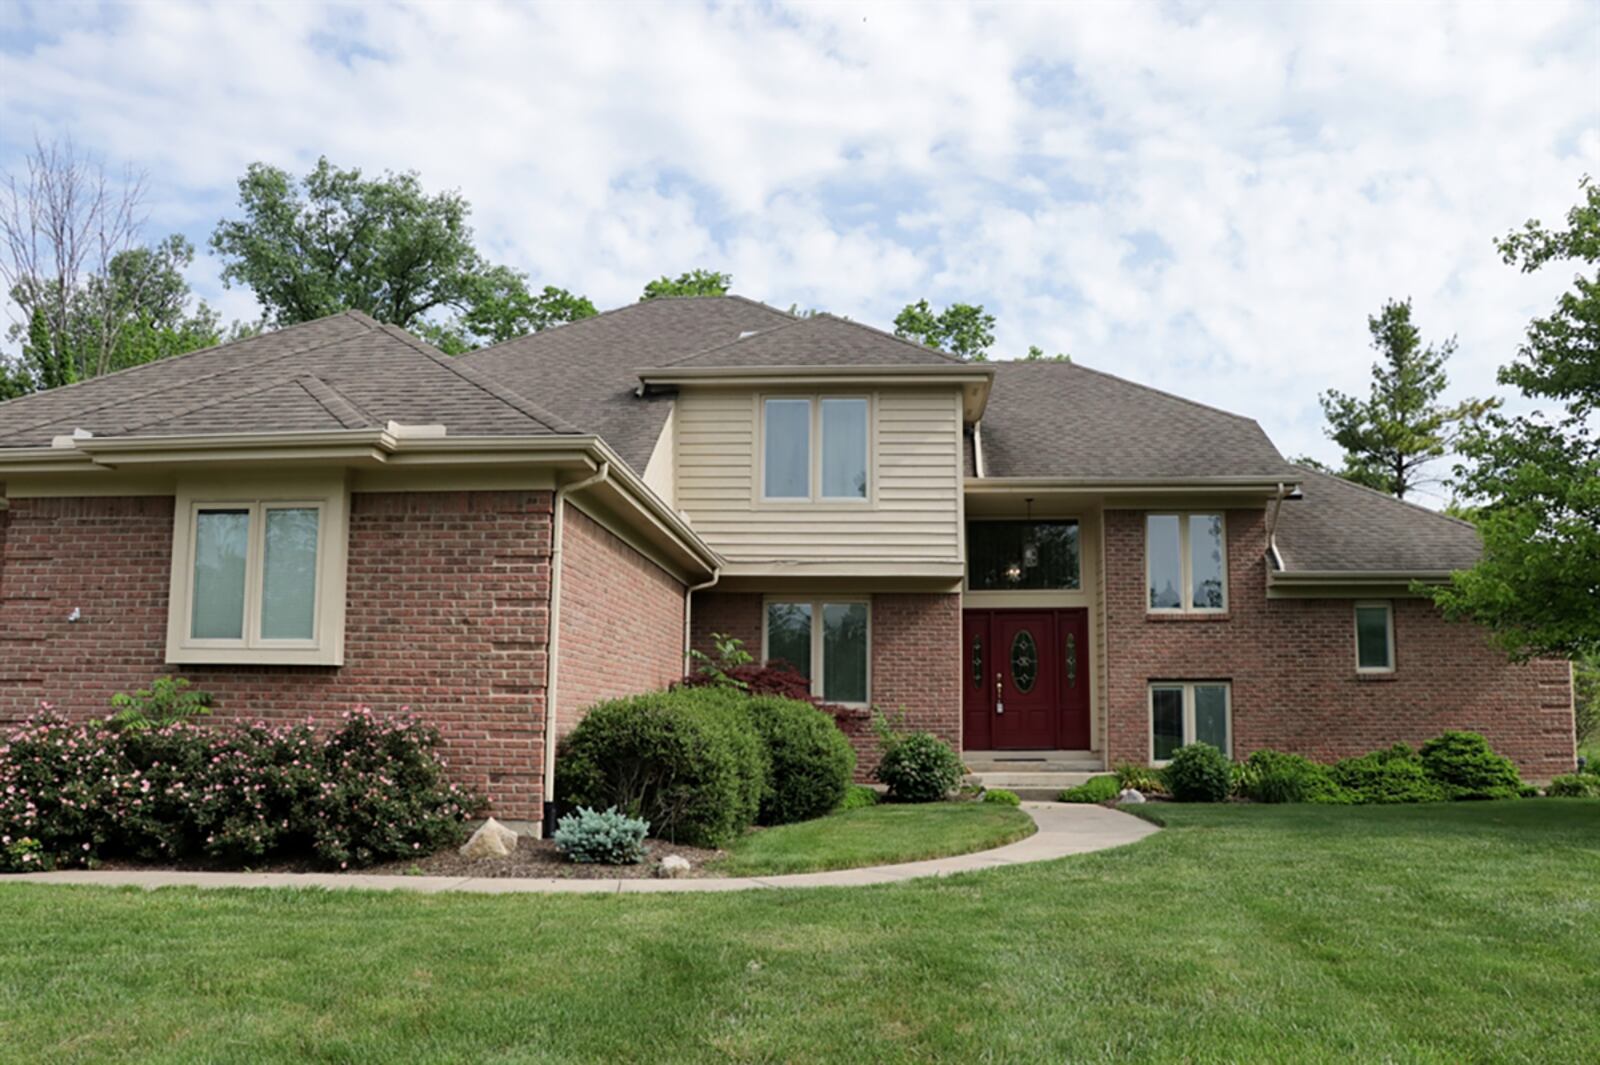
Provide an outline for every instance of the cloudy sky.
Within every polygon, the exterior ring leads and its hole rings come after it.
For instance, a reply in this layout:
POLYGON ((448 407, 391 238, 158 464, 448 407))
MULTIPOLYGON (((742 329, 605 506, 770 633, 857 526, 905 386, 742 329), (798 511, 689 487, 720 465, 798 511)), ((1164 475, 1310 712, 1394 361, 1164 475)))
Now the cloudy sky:
MULTIPOLYGON (((732 272, 736 291, 784 307, 797 302, 885 326, 908 300, 980 302, 999 316, 997 355, 1009 358, 1035 343, 1084 363, 1259 418, 1284 452, 1335 457, 1321 433, 1320 389, 1364 390, 1370 360, 1365 319, 1388 297, 1412 297, 1425 337, 1459 336, 1454 392, 1486 394, 1530 316, 1547 308, 1571 272, 1524 277, 1498 261, 1491 239, 1533 215, 1555 221, 1576 199, 1582 174, 1600 175, 1600 6, 1593 2, 902 6, 887 4, 365 4, 357 6, 22 3, 0 2, 0 167, 12 169, 32 136, 67 134, 108 161, 149 172, 152 235, 181 230, 199 245, 234 204, 238 176, 255 159, 302 172, 322 153, 342 167, 416 169, 428 188, 459 188, 472 204, 480 245, 493 258, 612 306, 635 298, 645 279, 702 265, 732 272)), ((221 289, 215 260, 198 260, 194 288, 234 318, 256 316, 249 293, 221 289)))

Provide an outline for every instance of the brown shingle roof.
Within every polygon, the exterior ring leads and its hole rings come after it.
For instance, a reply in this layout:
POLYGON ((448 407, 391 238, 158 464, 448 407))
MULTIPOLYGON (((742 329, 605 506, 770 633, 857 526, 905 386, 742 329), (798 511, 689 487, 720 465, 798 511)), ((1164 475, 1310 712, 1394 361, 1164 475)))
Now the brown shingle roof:
POLYGON ((714 367, 886 365, 961 364, 957 357, 871 327, 826 314, 818 314, 807 318, 797 319, 686 356, 666 364, 675 367, 714 367))
POLYGON ((1476 530, 1468 523, 1304 467, 1296 467, 1304 498, 1283 502, 1275 537, 1286 572, 1423 573, 1470 568, 1478 559, 1482 549, 1476 530))
POLYGON ((666 298, 634 304, 464 355, 458 361, 557 410, 585 431, 597 433, 638 472, 644 469, 672 404, 670 398, 638 399, 638 371, 737 340, 741 333, 772 329, 796 322, 790 315, 741 296, 666 298))
POLYGON ((134 368, 0 404, 0 447, 41 446, 80 427, 100 436, 159 435, 350 428, 396 421, 406 424, 444 424, 453 435, 537 435, 576 432, 575 426, 506 386, 458 362, 401 330, 352 311, 134 368))
MULTIPOLYGON (((1052 477, 1130 479, 1231 477, 1295 480, 1298 472, 1285 461, 1255 421, 1072 363, 1018 361, 994 363, 996 373, 981 429, 985 477, 1052 477)), ((969 441, 968 473, 973 472, 969 441)))

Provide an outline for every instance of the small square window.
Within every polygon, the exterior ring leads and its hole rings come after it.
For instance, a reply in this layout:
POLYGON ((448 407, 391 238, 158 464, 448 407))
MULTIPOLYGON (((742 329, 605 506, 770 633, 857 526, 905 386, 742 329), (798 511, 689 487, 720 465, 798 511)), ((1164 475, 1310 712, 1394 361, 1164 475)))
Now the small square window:
POLYGON ((772 396, 761 400, 760 500, 775 503, 869 503, 871 498, 871 404, 868 397, 800 396, 772 396))
POLYGON ((1188 514, 1147 514, 1146 521, 1147 608, 1150 612, 1217 613, 1225 611, 1227 605, 1226 525, 1224 515, 1217 513, 1192 513, 1188 514))
POLYGON ((810 600, 768 600, 764 611, 763 659, 770 663, 785 662, 810 681, 812 694, 831 703, 864 704, 870 700, 870 610, 866 600, 840 600, 831 598, 810 600))
POLYGON ((1156 763, 1166 763, 1179 747, 1198 742, 1210 744, 1231 757, 1231 686, 1225 682, 1162 682, 1151 684, 1149 690, 1151 745, 1151 760, 1156 763))

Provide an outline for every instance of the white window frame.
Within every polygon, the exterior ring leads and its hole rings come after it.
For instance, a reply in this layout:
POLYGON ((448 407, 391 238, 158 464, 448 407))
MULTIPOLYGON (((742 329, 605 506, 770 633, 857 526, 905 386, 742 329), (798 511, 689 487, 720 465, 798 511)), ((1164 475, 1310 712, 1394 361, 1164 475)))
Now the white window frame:
POLYGON ((1147 686, 1147 712, 1148 754, 1150 764, 1156 766, 1166 766, 1170 759, 1157 760, 1155 756, 1154 698, 1156 690, 1181 690, 1183 694, 1182 726, 1183 730, 1183 741, 1180 746, 1196 742, 1195 713, 1195 688, 1200 687, 1219 687, 1224 690, 1226 743, 1223 753, 1231 760, 1234 735, 1232 716, 1231 682, 1216 680, 1201 680, 1197 681, 1150 681, 1147 686))
POLYGON ((876 397, 872 394, 842 393, 785 393, 757 394, 757 427, 755 452, 756 476, 756 501, 765 507, 776 508, 791 506, 812 509, 822 506, 854 509, 875 506, 877 492, 876 459, 876 397), (865 496, 830 496, 822 494, 822 456, 823 452, 822 403, 826 400, 854 400, 865 402, 865 464, 867 483, 865 496), (810 428, 809 442, 808 496, 768 496, 766 487, 767 402, 793 400, 807 402, 810 428))
POLYGON ((872 665, 874 633, 871 596, 851 595, 774 594, 763 597, 761 611, 761 662, 766 663, 770 657, 768 652, 770 604, 804 604, 809 606, 811 613, 810 681, 812 694, 819 699, 826 699, 823 691, 824 669, 824 640, 823 609, 825 605, 864 605, 867 613, 866 650, 866 689, 868 698, 863 701, 846 701, 830 700, 830 704, 853 707, 865 707, 871 704, 873 674, 872 665))
POLYGON ((208 485, 180 487, 175 503, 172 567, 169 590, 166 662, 172 664, 230 664, 343 665, 347 547, 348 501, 342 484, 323 484, 309 492, 307 483, 254 492, 225 492, 208 485), (315 509, 318 514, 316 574, 314 586, 313 635, 311 639, 265 639, 260 635, 265 556, 264 532, 267 510, 315 509), (196 529, 199 513, 210 510, 243 510, 249 514, 242 637, 236 639, 192 637, 196 529))
POLYGON ((1357 673, 1364 675, 1394 674, 1396 666, 1396 647, 1393 604, 1387 600, 1361 600, 1354 603, 1352 608, 1353 646, 1357 673), (1387 665, 1380 667, 1366 667, 1361 664, 1359 616, 1360 609, 1382 608, 1385 612, 1387 649, 1387 665))
POLYGON ((1197 615, 1218 615, 1228 613, 1230 573, 1228 546, 1227 511, 1194 510, 1190 511, 1146 511, 1144 522, 1145 570, 1146 585, 1142 594, 1146 613, 1160 615, 1192 614, 1197 615), (1192 559, 1190 548, 1190 517, 1219 517, 1221 534, 1220 541, 1222 568, 1222 605, 1218 607, 1198 607, 1188 605, 1193 589, 1192 559), (1173 517, 1179 520, 1180 605, 1176 607, 1155 607, 1150 605, 1150 593, 1152 574, 1149 520, 1158 517, 1173 517))

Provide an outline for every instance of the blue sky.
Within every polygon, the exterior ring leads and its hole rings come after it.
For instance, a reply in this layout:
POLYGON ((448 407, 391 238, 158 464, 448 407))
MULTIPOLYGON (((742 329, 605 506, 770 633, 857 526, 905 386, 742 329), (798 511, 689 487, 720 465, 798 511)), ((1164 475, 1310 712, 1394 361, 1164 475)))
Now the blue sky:
MULTIPOLYGON (((303 172, 322 153, 342 167, 417 169, 428 188, 459 188, 472 203, 479 243, 491 257, 610 306, 635 298, 645 279, 702 265, 732 272, 736 291, 781 306, 819 307, 884 326, 911 299, 980 301, 999 316, 999 357, 1033 345, 1259 419, 1284 452, 1334 457, 1321 432, 1318 391, 1364 389, 1370 361, 1365 320, 1387 297, 1412 297, 1426 338, 1459 337, 1452 373, 1457 395, 1491 393, 1525 326, 1571 279, 1560 270, 1527 277, 1500 263, 1490 241, 1532 215, 1555 221, 1576 199, 1579 177, 1600 172, 1600 7, 1594 3, 1440 4, 707 5, 458 3, 357 5, 0 5, 0 167, 11 170, 33 135, 68 135, 110 163, 148 172, 151 237, 181 230, 199 245, 233 205, 237 177, 255 159, 303 172)), ((250 294, 220 287, 217 262, 202 256, 191 273, 195 290, 232 317, 255 317, 250 294)))

